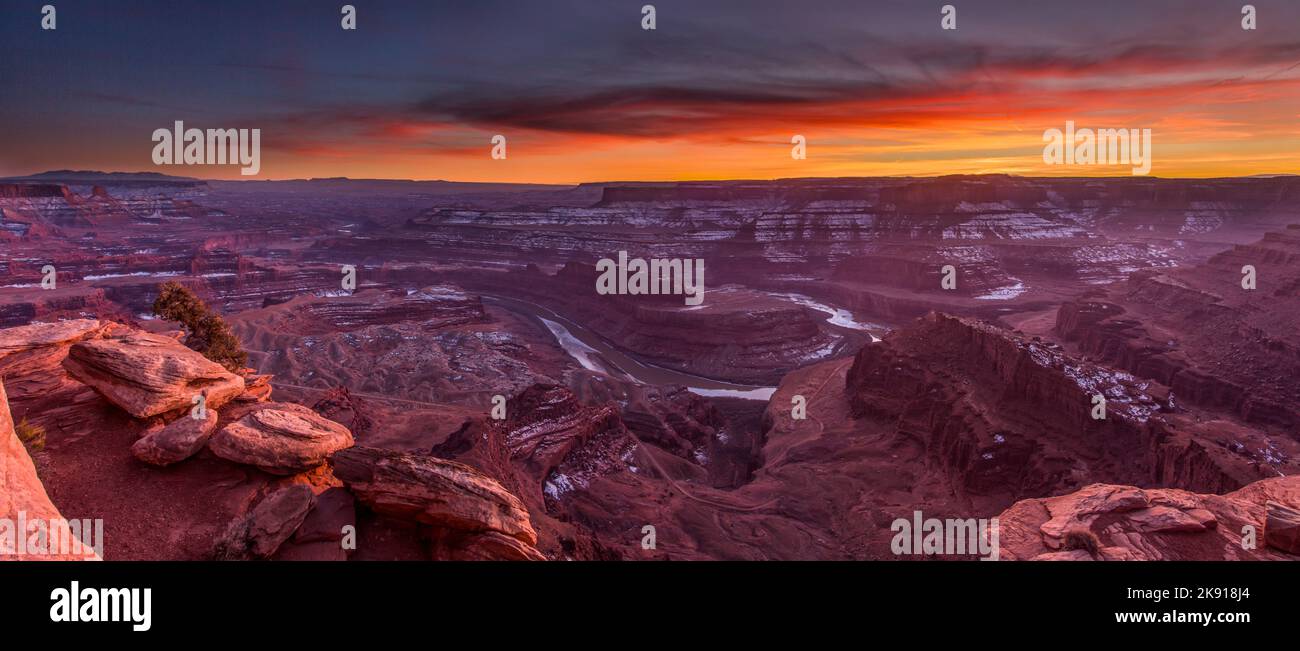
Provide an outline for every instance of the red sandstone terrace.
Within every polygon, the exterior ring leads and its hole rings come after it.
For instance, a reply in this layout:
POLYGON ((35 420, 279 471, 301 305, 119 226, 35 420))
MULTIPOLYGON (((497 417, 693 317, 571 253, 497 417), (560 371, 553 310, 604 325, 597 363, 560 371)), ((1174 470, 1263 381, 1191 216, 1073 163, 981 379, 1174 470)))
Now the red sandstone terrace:
POLYGON ((23 512, 55 522, 103 521, 102 548, 84 553, 9 553, 0 534, 0 558, 359 560, 495 560, 846 559, 898 560, 891 523, 913 518, 996 520, 1001 560, 1300 560, 1300 339, 1300 180, 1290 177, 1212 180, 1023 178, 1006 175, 589 185, 556 187, 333 180, 249 183, 79 173, 0 187, 0 520, 23 512), (596 265, 622 251, 632 257, 705 259, 704 302, 690 306, 679 296, 601 294, 596 265), (219 316, 248 355, 245 365, 205 357, 205 334, 153 314, 161 284, 181 283, 219 316), (942 289, 945 265, 956 268, 956 289, 942 289))

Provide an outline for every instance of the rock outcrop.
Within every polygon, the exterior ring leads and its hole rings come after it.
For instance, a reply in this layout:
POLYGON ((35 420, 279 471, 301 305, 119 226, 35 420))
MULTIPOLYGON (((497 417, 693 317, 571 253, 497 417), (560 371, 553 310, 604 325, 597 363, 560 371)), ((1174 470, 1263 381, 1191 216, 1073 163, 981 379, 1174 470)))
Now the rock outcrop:
POLYGON ((0 183, 0 198, 47 198, 62 197, 67 194, 69 188, 60 184, 36 183, 0 183))
POLYGON ((399 323, 416 323, 426 330, 431 331, 450 325, 488 322, 480 297, 465 293, 459 288, 448 284, 424 288, 400 295, 376 291, 363 291, 353 295, 320 298, 307 302, 281 324, 285 331, 293 331, 303 334, 318 334, 359 329, 376 325, 389 325, 399 323))
POLYGON ((209 408, 217 408, 245 391, 243 379, 169 337, 127 329, 115 331, 108 337, 83 341, 72 346, 63 365, 73 377, 93 388, 111 402, 137 418, 146 418, 191 408, 195 396, 204 395, 209 408))
POLYGON ((1157 382, 1066 354, 1060 346, 979 321, 933 313, 860 350, 845 382, 853 415, 889 426, 898 438, 919 441, 927 451, 928 463, 942 469, 965 499, 995 498, 988 505, 1001 508, 1014 500, 1069 491, 1096 481, 1174 486, 1201 492, 1225 492, 1270 475, 1297 470, 1282 452, 1271 468, 1220 443, 1226 431, 1243 437, 1260 435, 1205 423, 1183 416, 1168 389, 1157 382), (1097 396, 1105 397, 1105 418, 1096 418, 1097 396))
POLYGON ((355 499, 350 492, 340 486, 327 489, 316 496, 315 505, 293 537, 293 542, 301 544, 325 542, 337 543, 344 537, 344 527, 356 525, 355 499))
POLYGON ((537 537, 524 504, 496 481, 467 465, 430 456, 422 456, 367 447, 354 447, 331 455, 332 471, 366 508, 382 515, 419 522, 433 529, 435 558, 458 558, 467 553, 474 555, 486 554, 504 560, 526 560, 543 558, 535 548, 537 537))
POLYGON ((348 490, 342 487, 330 487, 316 495, 315 504, 292 537, 277 550, 273 560, 346 561, 356 551, 358 526, 356 500, 348 490))
POLYGON ((267 374, 257 374, 250 369, 246 369, 247 373, 242 374, 245 380, 245 391, 235 398, 241 402, 265 402, 270 401, 273 390, 271 382, 273 375, 267 374))
POLYGON ((110 328, 109 324, 93 319, 78 319, 53 323, 34 324, 10 328, 0 329, 0 375, 4 378, 12 394, 34 396, 56 390, 63 381, 64 375, 60 366, 74 344, 103 336, 110 328))
POLYGON ((50 501, 30 456, 16 434, 4 386, 0 382, 0 519, 8 523, 7 532, 0 533, 0 560, 99 560, 98 554, 89 546, 104 543, 84 536, 77 540, 67 521, 50 501), (47 534, 48 547, 31 549, 27 542, 36 529, 29 529, 30 525, 42 527, 47 534), (19 523, 24 523, 24 530, 15 530, 19 523))
POLYGON ((507 400, 507 419, 476 418, 467 420, 430 451, 433 455, 462 462, 494 478, 525 504, 539 533, 539 547, 550 557, 590 560, 620 558, 624 554, 593 534, 591 518, 601 518, 603 526, 634 530, 653 520, 659 506, 649 497, 662 489, 662 483, 642 474, 641 465, 655 465, 649 454, 662 454, 666 463, 704 480, 707 474, 702 469, 668 453, 649 450, 640 444, 621 420, 616 402, 584 406, 568 388, 550 384, 536 384, 507 400), (618 525, 602 514, 610 514, 618 525))
POLYGON ((1277 502, 1269 501, 1266 505, 1265 542, 1270 546, 1287 553, 1300 555, 1300 510, 1293 505, 1289 506, 1277 502))
POLYGON ((761 462, 763 402, 755 400, 722 400, 706 398, 679 385, 648 385, 621 380, 599 372, 584 370, 568 374, 567 386, 585 405, 617 404, 626 429, 640 442, 654 446, 707 471, 709 485, 718 488, 735 488, 747 482, 761 462))
POLYGON ((161 425, 151 429, 131 447, 131 451, 136 458, 146 463, 158 466, 167 466, 184 460, 199 452, 208 442, 218 423, 218 414, 216 410, 207 409, 204 418, 196 419, 189 415, 183 416, 166 425, 161 425))
POLYGON ((306 407, 290 403, 259 403, 245 415, 221 429, 209 442, 209 447, 216 456, 238 463, 254 466, 273 474, 287 475, 305 471, 323 465, 330 454, 353 445, 353 436, 346 427, 320 416, 306 407))
POLYGON ((622 422, 617 408, 611 405, 599 407, 585 407, 579 404, 573 393, 564 387, 539 384, 529 388, 508 402, 509 417, 498 424, 513 461, 521 465, 538 481, 545 480, 573 454, 585 448, 587 443, 596 439, 621 439, 624 444, 633 444, 622 422))
POLYGON ((468 422, 431 451, 436 456, 457 459, 488 472, 526 500, 540 505, 542 498, 555 500, 571 491, 585 489, 597 478, 628 471, 634 464, 638 444, 623 422, 616 405, 584 406, 569 389, 557 385, 536 384, 507 401, 507 419, 484 422, 468 422))
POLYGON ((326 393, 311 406, 313 410, 325 417, 343 424, 356 435, 365 434, 373 425, 373 420, 370 414, 370 410, 365 401, 356 397, 345 387, 336 387, 326 393))
POLYGON ((1296 532, 1269 515, 1300 506, 1300 476, 1260 480, 1240 490, 1223 495, 1206 495, 1175 489, 1142 489, 1130 486, 1095 484, 1066 495, 1022 500, 998 516, 1001 558, 1005 560, 1300 560, 1294 537, 1286 538, 1286 531, 1296 532), (1282 538, 1268 539, 1267 522, 1273 521, 1282 538))
POLYGON ((1295 315, 1300 312, 1300 224, 1214 255, 1203 265, 1133 274, 1126 283, 1118 283, 1061 305, 1057 315, 1055 332, 1084 354, 1169 386, 1184 402, 1231 413, 1249 423, 1293 431, 1300 425, 1300 398, 1293 379, 1300 375, 1300 338, 1295 327, 1295 315), (1253 270, 1255 286, 1244 288, 1246 269, 1253 270))
POLYGON ((233 560, 270 558, 286 542, 290 539, 304 522, 316 501, 310 487, 302 484, 291 484, 268 495, 244 517, 233 522, 217 542, 215 554, 218 559, 233 560))
POLYGON ((622 417, 628 429, 640 440, 652 443, 673 454, 687 460, 707 460, 717 441, 718 433, 726 429, 728 424, 724 415, 709 401, 683 387, 647 387, 623 408, 622 417))
POLYGON ((80 342, 99 338, 123 326, 91 318, 49 323, 38 323, 0 330, 0 376, 5 382, 13 412, 44 428, 54 437, 91 435, 104 428, 106 419, 130 419, 129 415, 113 406, 96 391, 69 375, 63 365, 72 346, 80 342))

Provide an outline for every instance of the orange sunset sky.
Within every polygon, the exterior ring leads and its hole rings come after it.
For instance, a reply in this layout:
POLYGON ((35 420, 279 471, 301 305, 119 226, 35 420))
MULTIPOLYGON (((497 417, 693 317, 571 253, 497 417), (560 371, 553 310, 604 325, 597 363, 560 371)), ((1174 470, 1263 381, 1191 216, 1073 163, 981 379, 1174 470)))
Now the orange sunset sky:
POLYGON ((552 183, 598 181, 997 173, 1082 176, 1130 175, 1130 166, 1047 166, 1042 159, 1044 130, 1075 122, 1079 127, 1151 129, 1154 152, 1151 174, 1170 178, 1300 173, 1300 2, 1258 2, 1258 29, 1241 29, 1241 2, 956 2, 958 30, 941 30, 938 2, 658 2, 656 30, 641 30, 641 2, 571 2, 359 3, 358 30, 341 31, 335 6, 318 3, 171 3, 168 10, 137 3, 62 2, 57 34, 6 18, 0 38, 0 77, 10 79, 0 111, 0 176, 23 175, 56 168, 156 172, 205 178, 241 179, 237 166, 154 166, 150 133, 182 119, 188 127, 262 129, 261 180, 331 176, 552 183), (796 133, 807 137, 807 160, 792 160, 790 140, 796 133), (507 160, 489 157, 494 133, 508 138, 507 160), (195 47, 176 47, 178 33, 195 47))

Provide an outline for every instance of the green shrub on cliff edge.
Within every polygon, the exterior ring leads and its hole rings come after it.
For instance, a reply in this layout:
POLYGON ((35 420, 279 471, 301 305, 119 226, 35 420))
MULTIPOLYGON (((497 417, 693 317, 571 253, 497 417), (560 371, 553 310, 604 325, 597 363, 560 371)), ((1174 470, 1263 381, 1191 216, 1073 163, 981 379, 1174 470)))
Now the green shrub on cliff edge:
POLYGON ((189 331, 185 343, 189 347, 234 373, 246 366, 248 357, 237 338, 219 315, 212 311, 191 290, 176 282, 170 281, 160 286, 160 293, 153 305, 153 313, 160 318, 179 322, 189 331))

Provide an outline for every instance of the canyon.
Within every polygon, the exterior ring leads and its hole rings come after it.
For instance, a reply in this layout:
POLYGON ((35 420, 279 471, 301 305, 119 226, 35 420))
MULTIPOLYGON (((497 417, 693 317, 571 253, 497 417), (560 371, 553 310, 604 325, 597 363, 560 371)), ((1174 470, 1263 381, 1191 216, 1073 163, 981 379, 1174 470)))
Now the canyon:
POLYGON ((5 388, 3 477, 18 510, 105 521, 104 559, 455 560, 892 559, 890 522, 918 510, 937 518, 1000 518, 1004 559, 1298 559, 1293 510, 1300 507, 1300 344, 1293 325, 1300 310, 1300 179, 1026 178, 1002 175, 544 186, 362 180, 204 181, 165 176, 56 172, 0 182, 0 381, 5 388), (222 314, 249 354, 248 369, 225 370, 187 348, 184 329, 151 314, 160 283, 178 281, 222 314), (600 293, 600 263, 625 253, 631 258, 704 260, 709 272, 699 306, 676 295, 600 293), (9 420, 44 428, 44 448, 25 450, 9 420), (1095 549, 1069 548, 1064 532, 1084 529, 1096 539, 1095 549), (1246 524, 1263 532, 1254 550, 1236 544, 1246 524), (191 417, 194 395, 205 395, 208 413, 191 417), (1106 397, 1106 418, 1092 417, 1095 395, 1106 397), (948 264, 957 271, 954 290, 939 282, 948 264), (1241 284, 1247 264, 1256 271, 1257 289, 1241 284), (347 265, 356 269, 356 288, 342 285, 347 265))

